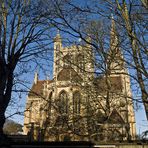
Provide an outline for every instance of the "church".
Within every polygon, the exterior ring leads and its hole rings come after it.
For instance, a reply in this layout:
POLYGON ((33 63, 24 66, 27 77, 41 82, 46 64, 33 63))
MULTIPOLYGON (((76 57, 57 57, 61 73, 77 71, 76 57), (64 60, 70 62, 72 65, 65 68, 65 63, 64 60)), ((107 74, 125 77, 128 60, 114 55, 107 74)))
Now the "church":
POLYGON ((62 38, 59 31, 54 39, 54 50, 53 75, 53 79, 39 80, 38 73, 35 73, 33 85, 28 94, 26 103, 26 107, 24 115, 24 134, 30 134, 34 140, 53 141, 91 141, 95 142, 102 141, 119 141, 134 140, 136 135, 135 120, 132 98, 132 94, 130 86, 130 79, 119 44, 118 37, 116 31, 115 22, 112 17, 110 32, 110 48, 108 51, 106 61, 106 69, 103 75, 95 75, 95 55, 91 43, 91 37, 86 38, 85 44, 81 45, 73 45, 65 47, 62 44, 62 38))

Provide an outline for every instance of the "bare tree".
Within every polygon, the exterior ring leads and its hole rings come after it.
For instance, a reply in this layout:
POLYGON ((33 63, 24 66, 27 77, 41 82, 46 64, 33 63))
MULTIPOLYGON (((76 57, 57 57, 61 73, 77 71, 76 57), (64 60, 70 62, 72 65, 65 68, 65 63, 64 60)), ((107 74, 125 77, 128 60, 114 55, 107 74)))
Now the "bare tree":
POLYGON ((21 76, 23 73, 27 73, 27 69, 30 67, 27 64, 29 61, 33 63, 38 56, 39 58, 39 54, 46 55, 47 49, 49 49, 49 35, 47 31, 51 27, 44 27, 44 22, 47 20, 42 16, 43 10, 41 1, 34 1, 26 0, 20 1, 22 0, 7 1, 1 0, 0 5, 0 85, 0 140, 4 139, 3 138, 3 127, 5 120, 5 112, 11 99, 13 89, 15 89, 14 85, 18 83, 17 76, 21 76))
MULTIPOLYGON (((148 77, 147 68, 148 70, 147 63, 147 57, 148 59, 147 52, 147 28, 147 2, 145 1, 128 1, 126 2, 125 0, 121 1, 115 0, 117 1, 109 1, 107 0, 106 3, 109 8, 111 8, 110 12, 111 12, 116 15, 118 19, 115 19, 116 23, 120 25, 123 32, 125 32, 124 39, 127 35, 128 39, 125 43, 124 52, 128 54, 133 60, 133 63, 132 63, 128 61, 128 57, 127 55, 127 60, 125 59, 126 62, 129 68, 131 68, 135 70, 135 74, 130 73, 130 74, 136 81, 140 88, 142 101, 144 105, 147 118, 148 118, 148 102, 147 97, 148 99, 147 86, 148 77)), ((119 37, 123 39, 123 35, 119 37)))
MULTIPOLYGON (((110 106, 113 101, 111 98, 112 93, 115 93, 111 89, 110 74, 110 69, 113 61, 115 61, 114 57, 119 53, 114 52, 111 56, 108 51, 110 47, 109 39, 107 36, 110 34, 106 32, 105 36, 101 38, 101 34, 103 36, 102 32, 97 32, 94 28, 92 36, 90 36, 90 32, 87 32, 88 26, 90 22, 95 19, 103 17, 111 19, 111 15, 108 15, 111 7, 108 7, 108 5, 103 5, 105 3, 101 2, 102 6, 101 6, 95 1, 89 5, 91 1, 87 1, 84 6, 79 6, 74 3, 71 1, 67 1, 67 5, 66 9, 60 6, 58 2, 59 1, 55 1, 53 6, 57 8, 55 14, 60 18, 59 20, 55 20, 52 22, 61 32, 69 34, 72 37, 76 38, 78 37, 85 42, 93 47, 99 58, 95 61, 94 62, 97 68, 99 68, 95 72, 95 74, 105 74, 106 81, 105 83, 107 88, 106 89, 106 96, 108 96, 103 99, 106 101, 106 107, 104 110, 106 114, 106 119, 110 113, 110 106), (93 41, 91 42, 85 39, 88 37, 91 37, 93 41), (106 9, 102 10, 104 6, 106 9), (110 61, 109 62, 108 57, 110 57, 110 61)), ((125 62, 127 67, 131 67, 137 70, 137 68, 134 62, 134 64, 128 61, 127 56, 125 56, 125 59, 120 59, 124 64, 125 62)), ((123 46, 123 41, 127 43, 126 40, 126 36, 123 37, 125 38, 121 38, 114 49, 116 50, 118 46, 123 46)), ((138 75, 136 75, 132 73, 128 74, 123 72, 123 75, 128 75, 135 79, 136 79, 139 84, 139 82, 137 78, 138 75)), ((118 35, 117 33, 117 38, 119 38, 126 32, 124 32, 125 27, 118 35)), ((124 26, 121 19, 118 20, 114 19, 115 22, 120 25, 120 24, 124 26)), ((144 68, 143 70, 144 78, 146 77, 147 73, 145 73, 145 67, 143 67, 144 68)), ((107 4, 109 3, 109 6, 113 6, 114 3, 110 3, 106 1, 107 4)), ((128 50, 124 48, 123 48, 121 52, 123 52, 123 53, 128 50)), ((116 10, 115 8, 115 13, 112 8, 111 10, 116 14, 116 10)), ((134 57, 134 54, 131 54, 130 57, 134 57)), ((116 66, 118 67, 121 63, 118 63, 116 66)), ((129 127, 127 127, 127 134, 129 130, 129 127)), ((131 42, 128 42, 131 48, 131 42)), ((91 73, 91 70, 86 72, 91 73)), ((143 62, 145 62, 145 59, 143 59, 143 62)), ((132 100, 132 97, 129 99, 132 100)), ((146 51, 145 49, 144 47, 144 51, 146 51)), ((131 53, 130 51, 127 53, 131 53)), ((127 97, 125 94, 125 98, 127 97)), ((69 41, 68 39, 67 42, 69 41)), ((140 57, 139 60, 141 59, 140 57)), ((145 85, 143 82, 142 83, 145 85)))
MULTIPOLYGON (((146 8, 142 8, 141 3, 139 3, 139 8, 142 9, 144 9, 141 11, 139 11, 133 12, 133 14, 130 12, 130 8, 128 8, 128 5, 124 0, 122 4, 121 3, 120 5, 118 1, 116 1, 118 10, 119 10, 121 14, 125 24, 125 28, 127 32, 130 42, 132 51, 132 55, 134 62, 137 74, 137 80, 139 84, 141 90, 142 98, 143 103, 145 108, 147 119, 148 121, 148 95, 146 87, 148 80, 147 65, 145 65, 145 63, 147 59, 147 54, 146 52, 147 48, 146 39, 146 35, 144 30, 146 29, 146 19, 142 14, 142 13, 146 13, 147 10, 144 10, 146 8), (137 17, 141 16, 142 18, 143 23, 140 23, 141 19, 137 17), (141 38, 138 34, 139 32, 142 37, 142 40, 141 38), (137 21, 135 24, 134 21, 137 21), (135 30, 137 29, 138 31, 135 30), (132 15, 133 17, 132 19, 132 15)), ((134 2, 132 5, 131 1, 129 4, 131 8, 133 4, 133 8, 131 9, 134 9, 134 2)))
MULTIPOLYGON (((86 71, 87 74, 93 74, 101 76, 103 75, 105 79, 105 94, 101 94, 98 90, 90 89, 91 85, 87 85, 87 87, 84 87, 80 84, 79 84, 83 89, 85 93, 85 97, 88 101, 85 105, 85 109, 89 114, 83 117, 76 117, 74 120, 78 123, 78 121, 87 122, 86 127, 86 131, 80 131, 74 127, 68 124, 66 116, 62 116, 62 124, 60 126, 60 131, 56 129, 58 129, 58 118, 53 127, 57 127, 52 129, 51 133, 57 134, 57 140, 61 134, 69 129, 74 133, 83 137, 89 137, 89 138, 95 134, 101 133, 103 129, 100 125, 109 122, 110 109, 113 105, 114 100, 112 96, 116 91, 111 89, 113 85, 110 79, 112 64, 116 59, 113 58, 118 54, 118 52, 113 53, 109 53, 110 46, 109 37, 110 31, 98 25, 94 20, 102 18, 108 19, 106 22, 111 19, 111 15, 108 13, 112 12, 117 15, 120 14, 121 18, 115 16, 114 19, 120 29, 122 28, 121 32, 117 33, 117 38, 121 38, 114 48, 116 52, 118 46, 124 47, 123 43, 127 43, 132 50, 128 50, 128 48, 124 48, 121 50, 123 53, 127 53, 134 59, 134 63, 128 62, 128 56, 125 56, 125 59, 119 59, 123 62, 127 64, 127 67, 132 67, 137 71, 137 75, 130 73, 123 73, 123 75, 128 75, 135 79, 140 86, 143 98, 144 98, 143 102, 147 101, 146 94, 146 86, 144 82, 145 78, 147 78, 147 74, 145 64, 145 59, 143 57, 147 57, 144 39, 144 37, 142 41, 137 37, 133 31, 135 29, 130 26, 129 18, 124 14, 127 13, 126 2, 121 3, 109 1, 101 2, 103 1, 92 1, 86 1, 85 5, 78 5, 72 1, 68 0, 59 1, 54 0, 52 3, 52 12, 47 10, 43 15, 45 19, 45 23, 51 27, 52 25, 58 28, 61 32, 66 34, 69 37, 64 41, 68 44, 71 43, 75 43, 82 44, 83 41, 92 47, 96 54, 96 58, 93 62, 97 71, 86 71), (95 112, 94 106, 91 106, 92 102, 95 103, 94 99, 97 95, 100 95, 105 107, 101 107, 104 116, 103 116, 101 121, 96 122, 92 116, 94 115, 96 118, 100 114, 95 112), (94 98, 91 98, 89 97, 89 93, 94 93, 94 98), (81 38, 82 42, 78 43, 76 40, 77 38, 81 38), (140 53, 139 51, 139 47, 143 47, 140 53), (97 26, 101 28, 100 30, 97 30, 97 26), (127 35, 129 38, 128 42, 126 39, 127 35), (92 41, 86 39, 88 38, 92 38, 92 41), (54 19, 55 15, 58 19, 54 19), (51 15, 52 13, 52 17, 48 17, 51 15), (98 128, 101 131, 97 131, 98 128), (65 124, 63 121, 66 121, 65 124), (141 56, 142 51, 142 58, 141 56)), ((133 98, 127 95, 116 92, 117 97, 121 96, 126 98, 122 105, 125 105, 128 97, 131 101, 133 98)), ((59 106, 53 102, 52 103, 57 115, 61 117, 60 112, 58 109, 59 106)), ((126 133, 129 134, 129 125, 124 125, 126 128, 126 133)), ((23 57, 25 53, 24 49, 23 52, 19 57, 23 57)), ((44 126, 47 126, 48 121, 46 121, 44 126)), ((50 4, 50 1, 46 0, 46 3, 50 4)), ((118 107, 123 109, 120 103, 118 107)), ((42 16, 39 20, 35 17, 38 21, 42 20, 42 16)), ((121 64, 122 63, 117 63, 116 67, 121 64)), ((94 87, 98 88, 97 84, 95 84, 94 87)), ((31 37, 36 40, 36 36, 31 37)), ((31 55, 35 53, 31 50, 31 55)), ((129 6, 133 6, 133 2, 129 6)), ((113 126, 112 130, 116 128, 113 126)), ((38 29, 34 32, 37 33, 38 29)), ((77 64, 76 66, 81 69, 77 64)), ((27 56, 27 58, 30 54, 30 52, 27 56)), ((98 99, 97 101, 98 105, 99 103, 98 99)), ((113 131, 109 133, 111 135, 113 131)), ((143 27, 142 32, 144 33, 143 27)), ((130 135, 127 136, 130 138, 130 135)), ((71 123, 73 122, 71 119, 71 123)))

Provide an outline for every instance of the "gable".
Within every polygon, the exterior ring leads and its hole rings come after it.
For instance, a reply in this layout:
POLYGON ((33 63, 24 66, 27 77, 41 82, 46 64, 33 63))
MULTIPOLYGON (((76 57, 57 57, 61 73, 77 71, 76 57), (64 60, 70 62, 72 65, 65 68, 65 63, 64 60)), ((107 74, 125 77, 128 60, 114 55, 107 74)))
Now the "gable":
POLYGON ((125 123, 123 119, 119 113, 118 113, 116 109, 113 109, 113 110, 110 115, 108 121, 108 123, 115 124, 121 124, 125 123))

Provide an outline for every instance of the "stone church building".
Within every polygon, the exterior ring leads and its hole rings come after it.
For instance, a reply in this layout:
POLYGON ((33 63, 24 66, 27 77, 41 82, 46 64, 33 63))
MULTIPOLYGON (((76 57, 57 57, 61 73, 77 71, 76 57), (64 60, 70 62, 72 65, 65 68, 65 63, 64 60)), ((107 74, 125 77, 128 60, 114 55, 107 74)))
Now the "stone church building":
POLYGON ((90 43, 91 39, 87 37, 85 45, 74 45, 63 48, 62 41, 59 31, 54 39, 54 56, 53 75, 53 79, 39 80, 37 72, 35 73, 34 82, 27 98, 24 122, 24 134, 30 134, 34 140, 57 141, 71 140, 102 141, 127 140, 134 140, 136 135, 135 128, 135 119, 132 100, 132 95, 130 87, 130 79, 124 62, 124 58, 120 49, 118 46, 119 43, 115 27, 115 23, 113 18, 111 22, 110 41, 110 48, 107 54, 106 66, 107 68, 104 73, 100 76, 95 75, 95 57, 94 52, 90 43))

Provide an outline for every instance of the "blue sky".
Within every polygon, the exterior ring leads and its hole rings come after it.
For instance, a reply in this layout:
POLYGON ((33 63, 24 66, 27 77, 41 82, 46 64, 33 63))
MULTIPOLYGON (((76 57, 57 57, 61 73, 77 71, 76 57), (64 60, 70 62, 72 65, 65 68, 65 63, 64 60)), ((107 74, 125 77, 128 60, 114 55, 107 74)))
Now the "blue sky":
POLYGON ((137 110, 135 113, 136 122, 136 126, 137 134, 142 133, 144 131, 148 130, 148 122, 147 121, 145 112, 143 106, 141 106, 141 109, 137 110))
MULTIPOLYGON (((146 120, 146 116, 142 105, 140 103, 141 107, 141 108, 136 111, 135 110, 136 124, 137 130, 137 134, 141 133, 146 130, 148 130, 148 122, 146 120)), ((23 97, 21 98, 20 98, 17 96, 16 96, 18 101, 16 102, 20 105, 18 107, 17 104, 15 108, 9 108, 9 113, 12 114, 17 110, 17 106, 23 113, 23 111, 25 108, 26 98, 26 94, 25 94, 21 96, 23 97)), ((30 84, 28 84, 28 87, 32 87, 31 86, 33 82, 34 75, 33 72, 28 74, 26 75, 28 76, 24 76, 26 77, 24 78, 28 80, 30 84)), ((24 120, 24 117, 19 115, 15 115, 11 118, 14 120, 22 124, 23 124, 24 120)), ((77 4, 83 5, 83 4, 87 2, 85 0, 79 1, 81 0, 75 0, 76 5, 77 4)), ((49 67, 50 78, 52 79, 52 67, 49 67)), ((45 79, 45 75, 41 72, 40 73, 40 79, 45 79)))

